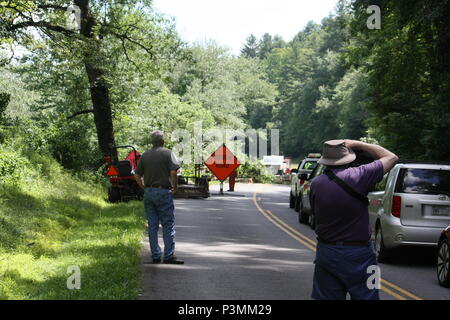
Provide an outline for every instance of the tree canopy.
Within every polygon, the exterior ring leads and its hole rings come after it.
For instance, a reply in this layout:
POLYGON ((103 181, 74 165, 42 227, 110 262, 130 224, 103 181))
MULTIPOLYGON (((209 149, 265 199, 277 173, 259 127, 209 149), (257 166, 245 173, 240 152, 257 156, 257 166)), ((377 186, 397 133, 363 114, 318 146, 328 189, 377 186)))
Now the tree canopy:
POLYGON ((323 141, 338 138, 374 140, 405 158, 435 160, 450 160, 450 150, 444 146, 449 137, 450 113, 449 87, 450 83, 450 34, 448 18, 450 2, 442 0, 428 2, 418 1, 372 1, 360 0, 350 1, 342 0, 337 2, 335 11, 318 24, 311 22, 290 41, 284 45, 267 50, 271 38, 269 34, 263 36, 257 49, 262 52, 259 56, 265 63, 270 82, 276 85, 279 92, 277 102, 273 107, 272 121, 282 130, 281 144, 283 152, 288 155, 298 156, 313 151, 320 151, 323 141), (367 7, 377 4, 381 10, 381 29, 371 29, 367 27, 368 14, 367 7))
POLYGON ((118 144, 134 144, 142 149, 148 147, 150 130, 159 128, 169 133, 181 128, 191 130, 195 122, 202 121, 204 128, 264 129, 280 128, 281 153, 296 157, 320 151, 325 140, 338 138, 365 139, 377 142, 406 158, 449 160, 450 154, 445 144, 449 137, 450 111, 450 35, 447 16, 449 11, 449 1, 387 1, 337 0, 336 9, 319 23, 310 22, 289 41, 268 33, 259 38, 249 35, 238 58, 212 41, 199 44, 186 44, 176 32, 174 22, 154 9, 151 1, 54 0, 18 1, 0 1, 0 143, 23 134, 22 143, 32 149, 50 153, 68 169, 96 169, 102 164, 102 155, 115 153, 111 146, 118 144), (377 5, 381 8, 382 20, 381 29, 368 29, 368 5, 377 5), (67 26, 67 10, 72 3, 81 9, 79 30, 67 26))

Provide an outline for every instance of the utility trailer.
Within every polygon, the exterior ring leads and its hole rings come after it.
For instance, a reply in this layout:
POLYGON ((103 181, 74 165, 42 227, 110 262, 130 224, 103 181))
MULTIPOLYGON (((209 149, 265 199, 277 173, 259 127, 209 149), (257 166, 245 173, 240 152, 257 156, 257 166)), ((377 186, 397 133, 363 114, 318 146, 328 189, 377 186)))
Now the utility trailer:
POLYGON ((175 193, 175 198, 206 198, 210 197, 209 186, 209 177, 205 175, 202 175, 202 165, 195 165, 194 176, 188 176, 178 175, 178 190, 176 194, 175 193))

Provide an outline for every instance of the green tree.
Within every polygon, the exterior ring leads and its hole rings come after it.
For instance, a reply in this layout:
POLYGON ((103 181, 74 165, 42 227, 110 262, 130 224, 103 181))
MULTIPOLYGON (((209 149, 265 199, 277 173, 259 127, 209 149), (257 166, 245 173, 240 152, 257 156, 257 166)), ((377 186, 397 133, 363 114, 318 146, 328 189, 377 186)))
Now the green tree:
POLYGON ((369 101, 368 90, 367 75, 360 69, 350 69, 344 76, 337 85, 332 100, 333 109, 338 110, 336 122, 339 128, 339 138, 346 139, 353 139, 358 140, 363 137, 365 137, 369 128, 367 119, 369 118, 370 114, 368 108, 369 101))
POLYGON ((286 44, 283 38, 279 35, 275 35, 272 40, 272 45, 273 49, 278 48, 283 48, 287 45, 286 44))
POLYGON ((266 33, 265 33, 259 42, 258 47, 259 48, 258 53, 258 57, 261 59, 265 59, 269 53, 273 50, 274 46, 272 37, 270 34, 266 33))
POLYGON ((345 74, 346 68, 341 53, 345 45, 346 33, 341 27, 337 17, 330 16, 322 21, 321 25, 310 23, 289 43, 283 48, 273 50, 266 60, 270 80, 277 85, 280 95, 279 101, 274 111, 274 120, 281 129, 281 147, 284 153, 296 156, 303 155, 312 151, 320 151, 324 140, 336 138, 340 133, 340 127, 337 119, 341 106, 333 101, 335 93, 335 88, 345 74), (337 37, 343 41, 334 41, 337 37))
POLYGON ((3 17, 2 21, 0 38, 7 39, 12 39, 15 43, 23 45, 33 51, 36 47, 43 46, 54 56, 62 60, 71 60, 83 67, 92 105, 91 109, 80 110, 79 113, 93 112, 96 129, 98 143, 102 153, 117 156, 115 149, 110 148, 115 144, 113 124, 111 94, 111 85, 109 81, 109 77, 114 66, 112 62, 120 56, 124 57, 133 65, 139 68, 137 61, 144 62, 147 67, 151 66, 162 52, 161 48, 168 49, 164 52, 171 53, 176 52, 178 41, 173 35, 172 26, 166 24, 164 20, 154 14, 151 9, 151 1, 144 0, 140 1, 134 0, 115 2, 103 1, 75 0, 74 4, 80 9, 80 20, 79 33, 75 30, 69 30, 66 26, 66 13, 71 1, 39 1, 4 1, 0 3, 0 13, 3 17), (143 55, 148 58, 139 60, 132 59, 143 55), (29 29, 34 29, 34 33, 29 29))
POLYGON ((450 11, 450 2, 443 0, 430 1, 426 2, 417 0, 409 1, 374 1, 356 0, 354 4, 354 18, 352 22, 352 33, 358 40, 350 47, 351 59, 356 65, 363 66, 368 75, 371 118, 371 126, 376 139, 403 157, 436 160, 450 160, 450 149, 445 147, 449 139, 450 111, 450 27, 448 21, 448 15, 450 11), (380 5, 382 14, 382 25, 380 30, 369 30, 366 26, 367 14, 365 10, 370 3, 380 5))
POLYGON ((251 34, 246 40, 246 42, 241 50, 241 53, 244 57, 249 58, 256 58, 258 55, 258 49, 259 51, 258 45, 258 41, 255 35, 251 34))
POLYGON ((232 56, 228 51, 211 42, 203 46, 195 46, 188 49, 189 53, 188 58, 179 62, 169 74, 172 92, 181 96, 182 101, 195 105, 200 105, 213 114, 216 125, 236 129, 243 128, 247 126, 256 127, 265 127, 265 123, 271 120, 271 107, 275 104, 276 88, 268 82, 263 65, 258 59, 237 58, 232 56))
POLYGON ((0 124, 5 118, 5 112, 10 100, 10 94, 6 93, 1 93, 0 91, 0 124))

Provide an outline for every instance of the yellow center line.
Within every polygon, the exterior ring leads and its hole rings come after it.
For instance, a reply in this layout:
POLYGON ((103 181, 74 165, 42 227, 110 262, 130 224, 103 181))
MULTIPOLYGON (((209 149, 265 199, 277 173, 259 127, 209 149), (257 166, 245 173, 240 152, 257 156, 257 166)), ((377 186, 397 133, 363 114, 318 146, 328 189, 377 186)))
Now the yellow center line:
POLYGON ((297 230, 288 225, 274 214, 269 210, 266 210, 267 214, 268 213, 276 220, 281 224, 305 240, 309 242, 315 246, 317 243, 308 237, 304 235, 297 230))
POLYGON ((407 300, 406 298, 398 294, 387 288, 383 286, 381 286, 380 289, 390 295, 399 300, 407 300))
POLYGON ((280 224, 261 208, 259 204, 256 199, 256 194, 255 192, 253 199, 255 205, 260 213, 275 225, 283 231, 302 244, 311 250, 315 252, 316 248, 312 246, 308 243, 298 237, 280 224))
POLYGON ((423 300, 423 299, 407 291, 392 283, 384 279, 381 279, 381 282, 402 293, 407 296, 408 296, 413 299, 418 300, 423 300))
MULTIPOLYGON (((259 212, 276 226, 296 240, 314 252, 316 252, 316 242, 301 233, 297 230, 288 225, 269 210, 264 210, 259 204, 257 200, 257 195, 259 191, 258 189, 253 196, 253 201, 259 212), (307 242, 303 241, 306 240, 307 242)), ((388 281, 384 279, 381 279, 381 282, 386 285, 413 299, 418 300, 423 300, 423 299, 411 293, 388 281)), ((381 286, 381 290, 399 300, 408 300, 404 297, 387 288, 386 286, 381 286)))

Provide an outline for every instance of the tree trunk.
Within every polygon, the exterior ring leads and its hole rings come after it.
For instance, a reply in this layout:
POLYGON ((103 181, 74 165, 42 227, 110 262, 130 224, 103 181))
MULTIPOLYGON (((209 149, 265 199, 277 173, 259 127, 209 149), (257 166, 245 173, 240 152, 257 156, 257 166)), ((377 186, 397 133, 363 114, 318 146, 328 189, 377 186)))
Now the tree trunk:
POLYGON ((85 67, 90 83, 90 92, 93 105, 94 121, 96 126, 98 142, 103 155, 111 155, 114 160, 118 160, 117 150, 111 147, 115 146, 115 142, 112 118, 111 106, 108 87, 103 78, 101 70, 91 65, 87 58, 85 62, 85 67))
MULTIPOLYGON (((90 93, 94 112, 94 120, 97 132, 97 137, 100 149, 104 156, 109 154, 113 160, 118 160, 117 150, 113 148, 115 144, 112 116, 111 104, 108 86, 104 78, 102 69, 94 63, 98 59, 93 59, 97 51, 93 50, 88 50, 84 56, 84 62, 85 68, 90 84, 90 93)), ((89 7, 89 0, 75 0, 75 4, 81 9, 81 24, 80 33, 91 41, 99 41, 94 38, 92 30, 96 22, 90 12, 89 7)), ((87 46, 91 49, 93 46, 87 46)))

